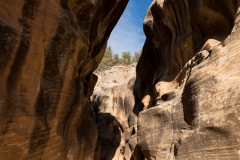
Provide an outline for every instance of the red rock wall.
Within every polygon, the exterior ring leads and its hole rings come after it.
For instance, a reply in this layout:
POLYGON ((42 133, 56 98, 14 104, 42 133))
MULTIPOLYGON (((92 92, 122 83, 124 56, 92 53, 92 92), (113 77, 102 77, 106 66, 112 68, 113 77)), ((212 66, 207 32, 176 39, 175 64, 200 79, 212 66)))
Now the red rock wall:
POLYGON ((0 1, 0 114, 0 159, 4 160, 17 159, 92 159, 97 142, 98 132, 91 112, 88 106, 89 98, 93 91, 97 78, 92 73, 97 67, 103 56, 110 33, 120 17, 127 4, 128 0, 112 1, 101 0, 97 1, 93 0, 80 1, 76 0, 16 0, 14 1, 0 1))
POLYGON ((137 71, 136 80, 134 88, 135 104, 134 111, 138 116, 137 133, 137 145, 132 157, 135 159, 157 159, 155 160, 172 159, 236 159, 240 159, 240 130, 239 126, 240 120, 240 97, 239 84, 240 74, 239 70, 240 50, 239 8, 240 2, 236 0, 234 1, 222 0, 218 1, 212 0, 186 0, 172 1, 168 0, 160 1, 155 0, 151 5, 144 22, 144 29, 147 39, 144 45, 142 55, 137 66, 137 71), (216 40, 206 41, 211 38, 216 40))
POLYGON ((130 90, 127 86, 117 87, 116 92, 125 91, 111 99, 112 93, 108 93, 109 105, 100 105, 99 113, 104 116, 98 116, 96 124, 93 111, 89 107, 89 99, 98 78, 92 72, 96 69, 101 60, 106 47, 107 40, 127 4, 128 0, 113 1, 93 0, 80 1, 74 0, 16 0, 16 1, 0 1, 0 139, 0 159, 95 159, 119 157, 129 159, 130 157, 135 160, 150 159, 239 159, 240 155, 239 137, 240 133, 239 124, 240 111, 239 70, 239 8, 240 2, 236 0, 168 0, 161 1, 155 0, 151 5, 144 20, 144 30, 147 39, 144 45, 142 55, 137 66, 136 81, 134 87, 135 105, 133 110, 138 117, 137 128, 134 116, 129 108, 133 107, 130 90), (115 119, 104 110, 112 107, 111 101, 121 108, 121 114, 114 113, 115 119), (123 105, 115 97, 126 97, 127 105, 123 105), (204 43, 210 38, 217 39, 217 43, 208 42, 203 48, 204 43), (98 129, 101 135, 98 137, 98 129))
POLYGON ((183 67, 202 47, 209 38, 214 38, 220 41, 224 40, 231 32, 233 27, 237 11, 239 4, 238 0, 234 0, 230 1, 224 0, 219 1, 215 0, 195 0, 191 1, 185 0, 175 1, 177 0, 169 1, 171 0, 157 1, 155 0, 148 9, 144 22, 144 31, 147 38, 143 48, 143 52, 137 67, 137 80, 135 90, 136 103, 138 107, 135 108, 135 113, 137 113, 143 109, 143 105, 141 105, 141 101, 145 96, 149 95, 151 99, 148 107, 154 105, 156 97, 154 91, 155 84, 160 81, 172 81, 179 73, 183 67))

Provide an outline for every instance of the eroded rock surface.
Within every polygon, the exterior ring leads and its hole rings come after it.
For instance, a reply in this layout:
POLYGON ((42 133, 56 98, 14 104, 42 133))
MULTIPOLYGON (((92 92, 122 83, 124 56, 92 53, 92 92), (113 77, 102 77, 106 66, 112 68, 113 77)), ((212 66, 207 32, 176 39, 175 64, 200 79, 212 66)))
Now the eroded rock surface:
POLYGON ((93 114, 89 109, 88 102, 97 79, 92 73, 97 67, 103 56, 110 33, 120 17, 127 4, 128 0, 107 1, 105 0, 87 0, 83 1, 73 0, 21 0, 9 1, 1 0, 0 5, 0 47, 1 51, 0 56, 0 160, 21 159, 92 159, 96 148, 98 133, 93 114))
POLYGON ((154 0, 147 13, 144 23, 144 30, 147 39, 144 45, 142 55, 137 66, 136 81, 133 88, 135 76, 135 69, 113 68, 102 75, 92 97, 92 109, 89 105, 89 98, 93 92, 97 77, 92 73, 97 67, 103 56, 107 40, 112 30, 122 13, 128 1, 124 0, 111 1, 101 0, 97 1, 91 0, 82 1, 72 0, 16 0, 16 1, 0 1, 0 114, 0 159, 100 159, 131 159, 135 160, 152 159, 160 160, 165 159, 240 159, 240 95, 239 84, 240 74, 239 70, 240 54, 239 26, 240 20, 239 0, 154 0), (134 103, 132 89, 134 90, 134 103), (207 42, 208 39, 216 39, 207 42))
POLYGON ((142 55, 137 66, 137 80, 135 90, 136 103, 135 112, 137 115, 143 108, 145 106, 140 104, 144 98, 149 96, 149 103, 146 107, 151 107, 156 103, 155 84, 160 81, 168 82, 173 80, 177 76, 184 66, 196 53, 200 51, 205 42, 209 39, 212 38, 222 41, 230 34, 233 27, 237 11, 239 4, 238 0, 229 1, 225 0, 218 1, 214 0, 182 0, 178 1, 174 0, 163 0, 165 1, 154 0, 147 12, 144 22, 144 30, 147 39, 144 45, 142 55))
POLYGON ((109 69, 103 72, 97 73, 98 81, 94 90, 92 97, 92 107, 95 113, 96 119, 96 124, 97 124, 99 133, 98 142, 95 155, 95 159, 113 160, 129 160, 135 147, 137 143, 136 131, 137 127, 137 117, 132 111, 134 106, 133 87, 135 79, 135 64, 129 66, 116 66, 109 69))
POLYGON ((147 13, 144 23, 144 30, 147 38, 137 68, 136 82, 134 88, 135 103, 134 112, 138 115, 137 144, 136 150, 138 154, 133 156, 144 159, 154 159, 158 160, 167 159, 240 159, 240 93, 239 86, 240 74, 239 68, 240 56, 240 38, 239 20, 240 18, 239 1, 231 1, 223 0, 219 1, 211 0, 186 0, 172 1, 168 0, 160 1, 156 0, 151 5, 147 13))

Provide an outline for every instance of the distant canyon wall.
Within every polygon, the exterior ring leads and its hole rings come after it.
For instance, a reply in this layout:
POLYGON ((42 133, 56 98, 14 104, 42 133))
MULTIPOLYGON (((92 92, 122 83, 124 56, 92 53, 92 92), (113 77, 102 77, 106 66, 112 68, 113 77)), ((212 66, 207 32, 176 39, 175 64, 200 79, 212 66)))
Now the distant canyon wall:
POLYGON ((92 74, 102 59, 110 34, 124 10, 129 0, 105 1, 107 0, 87 0, 83 1, 75 0, 23 0, 7 1, 1 0, 0 5, 0 116, 0 160, 21 159, 93 159, 97 141, 98 133, 93 113, 89 108, 89 99, 97 80, 96 76, 92 74))
POLYGON ((135 70, 136 64, 133 64, 129 66, 116 66, 112 67, 105 71, 96 73, 98 77, 98 81, 94 90, 93 94, 91 98, 91 107, 95 114, 96 118, 96 122, 98 129, 99 134, 98 139, 95 156, 95 160, 129 160, 135 148, 137 141, 136 131, 137 127, 137 116, 132 112, 133 110, 134 104, 133 87, 135 79, 135 70))

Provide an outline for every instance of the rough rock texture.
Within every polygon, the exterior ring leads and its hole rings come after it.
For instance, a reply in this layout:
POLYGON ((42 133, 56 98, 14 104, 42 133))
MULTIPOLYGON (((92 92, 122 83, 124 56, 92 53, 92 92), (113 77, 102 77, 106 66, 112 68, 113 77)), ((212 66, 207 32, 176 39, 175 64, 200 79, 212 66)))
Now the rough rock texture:
POLYGON ((135 159, 154 159, 158 160, 169 159, 234 159, 240 159, 240 92, 239 87, 240 73, 239 69, 240 65, 240 30, 239 26, 240 22, 240 11, 239 6, 240 2, 236 0, 223 0, 219 1, 213 0, 167 0, 163 1, 155 0, 151 5, 147 13, 144 23, 144 30, 147 38, 137 68, 136 81, 134 87, 135 104, 134 111, 138 116, 137 143, 135 159), (206 41, 211 38, 216 40, 212 40, 206 41))
POLYGON ((103 72, 97 73, 98 81, 94 90, 92 97, 92 106, 96 116, 96 121, 98 128, 99 133, 98 142, 95 155, 95 160, 100 159, 109 160, 113 159, 118 160, 129 160, 131 156, 137 142, 136 132, 137 126, 137 119, 136 115, 132 112, 134 104, 133 90, 133 86, 135 79, 135 70, 136 65, 132 64, 134 65, 128 66, 116 66, 109 69, 103 72))
POLYGON ((83 1, 75 0, 17 0, 13 1, 5 0, 0 0, 0 65, 0 160, 21 159, 93 159, 95 149, 98 135, 97 128, 94 122, 94 117, 88 105, 89 98, 93 91, 97 78, 92 73, 97 67, 103 56, 106 46, 107 40, 113 28, 116 24, 127 4, 128 0, 87 0, 83 1))
POLYGON ((232 1, 224 0, 219 1, 217 0, 171 0, 155 0, 151 5, 146 15, 144 22, 144 31, 147 38, 143 48, 143 52, 137 67, 137 81, 135 89, 136 94, 136 103, 135 114, 142 110, 144 105, 140 104, 143 98, 149 96, 151 97, 146 107, 154 105, 156 102, 153 96, 155 91, 154 88, 156 83, 160 81, 172 81, 179 73, 183 67, 202 47, 205 42, 210 38, 214 38, 221 41, 225 39, 230 33, 232 29, 238 7, 238 0, 230 0, 232 1))

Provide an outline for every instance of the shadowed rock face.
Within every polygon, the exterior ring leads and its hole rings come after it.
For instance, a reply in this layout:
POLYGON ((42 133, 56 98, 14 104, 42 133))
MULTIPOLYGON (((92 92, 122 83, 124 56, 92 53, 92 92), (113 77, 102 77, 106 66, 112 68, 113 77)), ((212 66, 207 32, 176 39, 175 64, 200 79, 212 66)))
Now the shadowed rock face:
POLYGON ((13 1, 0 1, 0 7, 0 108, 0 159, 92 159, 96 145, 98 133, 93 114, 89 109, 88 104, 89 98, 93 91, 97 78, 92 72, 96 69, 102 58, 106 46, 107 40, 113 28, 116 24, 127 4, 128 0, 109 1, 103 0, 87 0, 83 1, 73 0, 17 0, 13 1))
POLYGON ((144 30, 147 38, 143 48, 142 55, 137 66, 136 81, 134 87, 135 104, 134 111, 138 116, 137 131, 137 143, 135 159, 184 159, 240 159, 240 118, 240 93, 239 86, 240 73, 239 68, 240 54, 239 41, 240 31, 239 25, 240 17, 239 1, 231 1, 223 0, 219 1, 211 0, 165 0, 163 1, 155 0, 151 5, 145 18, 144 25, 144 30))
POLYGON ((134 99, 132 91, 135 78, 135 64, 130 66, 116 66, 109 69, 103 72, 96 74, 99 78, 91 98, 92 106, 96 116, 96 122, 98 129, 99 136, 95 154, 95 160, 101 159, 108 160, 117 160, 124 159, 129 160, 136 145, 137 141, 136 132, 137 126, 137 116, 132 112, 134 104, 134 99))
POLYGON ((212 0, 182 0, 178 1, 174 0, 163 0, 165 1, 154 0, 148 10, 144 22, 144 31, 147 38, 143 48, 143 52, 137 67, 137 80, 135 84, 135 94, 136 102, 135 113, 138 114, 138 112, 142 110, 144 105, 140 105, 145 96, 151 96, 149 104, 146 107, 154 106, 156 97, 154 88, 156 83, 160 81, 166 81, 164 82, 172 81, 179 73, 183 67, 202 47, 205 42, 210 38, 214 38, 220 41, 224 40, 230 33, 232 29, 238 7, 238 0, 229 1, 225 0, 218 1, 212 0))
POLYGON ((93 0, 80 1, 74 0, 16 0, 0 2, 0 119, 0 159, 125 159, 132 159, 136 160, 149 159, 239 159, 240 155, 240 118, 239 64, 240 58, 239 46, 240 24, 239 0, 154 0, 147 13, 144 23, 144 31, 147 38, 143 48, 143 52, 137 67, 136 81, 134 87, 135 106, 134 108, 135 116, 132 112, 134 102, 132 92, 134 77, 132 72, 124 72, 124 77, 115 81, 105 81, 105 86, 100 87, 103 94, 93 93, 94 112, 89 106, 89 99, 98 78, 92 73, 97 67, 103 56, 107 40, 113 28, 117 22, 127 4, 127 0, 110 1, 102 0, 97 1, 93 0), (202 47, 209 38, 213 38, 218 41, 209 41, 202 47))

